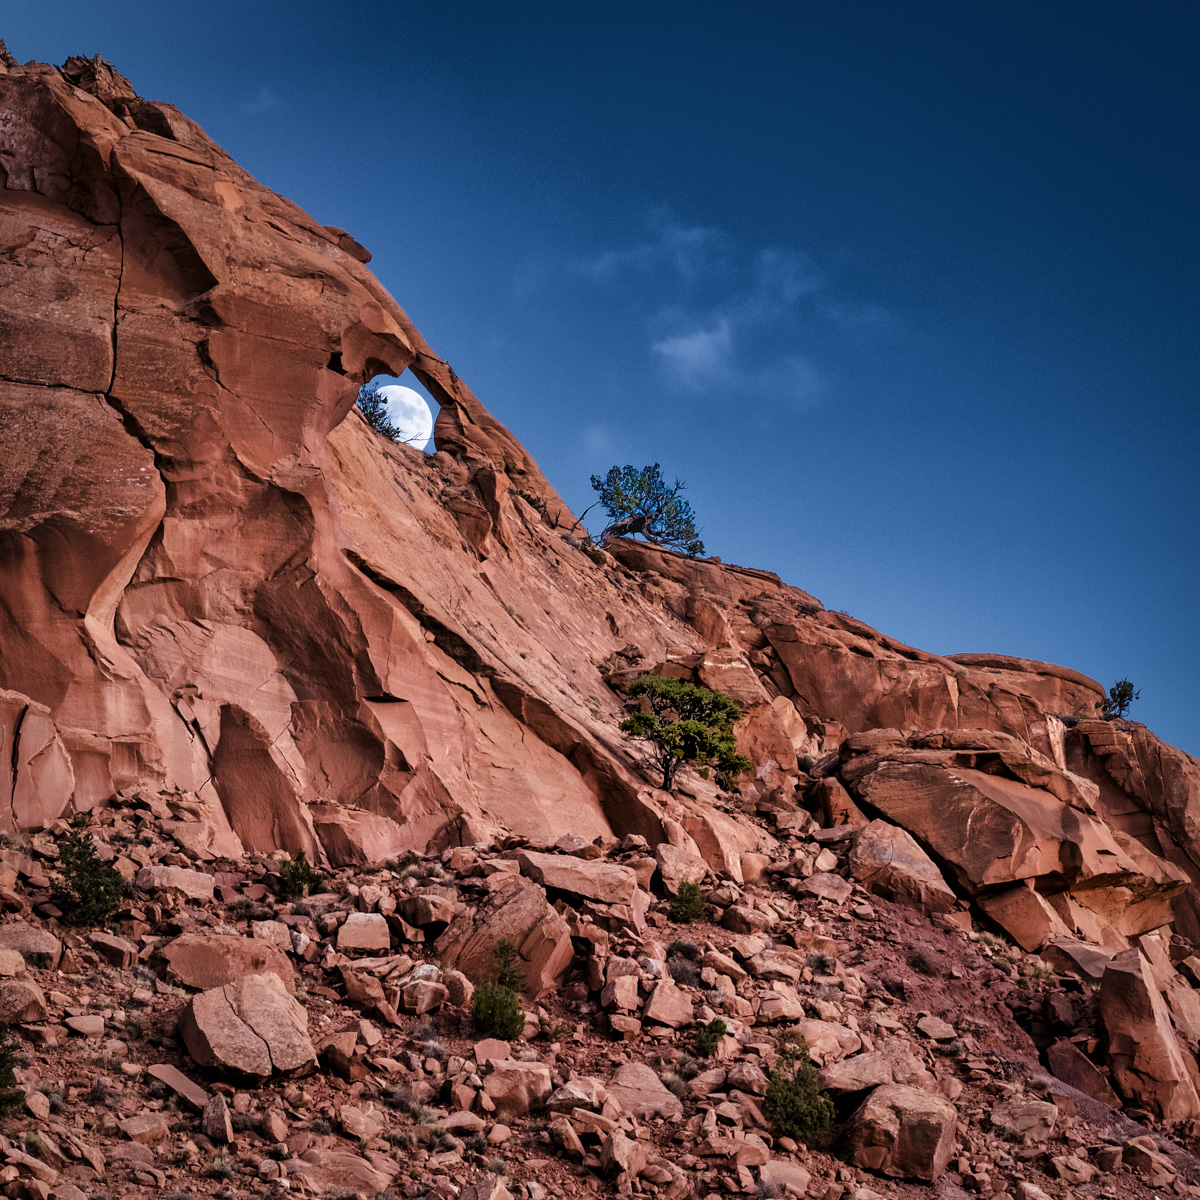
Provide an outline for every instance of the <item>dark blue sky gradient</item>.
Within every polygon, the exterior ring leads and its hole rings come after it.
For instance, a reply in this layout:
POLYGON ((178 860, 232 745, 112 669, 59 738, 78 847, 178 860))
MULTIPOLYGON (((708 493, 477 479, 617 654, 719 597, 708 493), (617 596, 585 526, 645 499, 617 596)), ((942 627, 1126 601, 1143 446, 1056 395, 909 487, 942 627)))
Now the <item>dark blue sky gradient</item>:
POLYGON ((1200 753, 1200 538, 1198 532, 1200 237, 1197 233, 1200 10, 1195 4, 1051 3, 604 4, 208 3, 203 6, 45 0, 8 15, 2 33, 19 59, 102 53, 148 97, 175 102, 255 175, 326 222, 346 227, 376 254, 372 267, 437 349, 527 446, 577 511, 593 500, 587 477, 615 463, 657 461, 687 482, 710 553, 770 570, 903 640, 942 653, 989 650, 1061 662, 1108 682, 1127 674, 1144 692, 1133 713, 1171 742, 1200 753))

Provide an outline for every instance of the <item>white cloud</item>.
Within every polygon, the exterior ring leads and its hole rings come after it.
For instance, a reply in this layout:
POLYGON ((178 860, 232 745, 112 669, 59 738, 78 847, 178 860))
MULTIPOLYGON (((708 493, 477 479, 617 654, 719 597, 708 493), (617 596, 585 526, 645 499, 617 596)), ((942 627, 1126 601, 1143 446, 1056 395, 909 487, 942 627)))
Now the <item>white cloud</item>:
POLYGON ((583 441, 585 450, 589 456, 606 456, 612 452, 612 440, 609 432, 605 427, 594 424, 586 426, 583 430, 583 441))
POLYGON ((720 270, 734 247, 724 231, 710 227, 681 225, 667 209, 657 209, 650 214, 652 237, 631 247, 609 250, 579 265, 581 270, 597 279, 613 279, 625 272, 643 273, 664 268, 682 280, 689 281, 720 270))
POLYGON ((255 98, 251 101, 242 105, 243 111, 250 115, 259 115, 276 107, 278 101, 271 89, 264 84, 260 88, 255 98))
POLYGON ((722 391, 771 397, 797 404, 811 403, 829 388, 810 346, 886 335, 896 324, 896 318, 879 306, 831 297, 828 280, 807 254, 782 245, 745 250, 720 228, 682 223, 667 209, 649 214, 651 236, 633 245, 604 252, 575 269, 599 283, 624 285, 636 309, 648 312, 649 349, 669 385, 698 393, 722 391))
POLYGON ((672 335, 653 342, 651 348, 659 357, 668 374, 686 387, 699 389, 729 381, 733 351, 733 333, 729 319, 719 316, 711 326, 672 335))

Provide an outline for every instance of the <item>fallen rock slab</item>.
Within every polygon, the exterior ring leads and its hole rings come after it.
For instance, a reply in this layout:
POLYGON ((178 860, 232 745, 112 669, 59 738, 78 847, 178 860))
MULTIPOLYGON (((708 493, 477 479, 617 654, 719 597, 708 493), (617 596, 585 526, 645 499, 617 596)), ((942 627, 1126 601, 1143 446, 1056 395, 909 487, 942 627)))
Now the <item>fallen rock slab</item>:
POLYGON ((0 946, 18 952, 29 965, 54 970, 59 964, 63 951, 62 943, 48 931, 25 923, 18 921, 0 925, 0 946))
POLYGON ((929 911, 948 912, 956 903, 956 895, 946 882, 936 865, 907 831, 882 820, 874 820, 865 825, 854 837, 848 860, 851 877, 868 889, 900 901, 911 903, 929 911))
POLYGON ((637 876, 632 869, 617 864, 594 860, 585 860, 569 855, 558 855, 523 850, 518 856, 521 873, 543 887, 589 898, 606 904, 631 904, 638 889, 637 876))
POLYGON ((166 975, 169 982, 195 989, 205 990, 220 987, 246 975, 271 973, 279 977, 289 991, 294 990, 294 972, 289 957, 276 946, 264 940, 233 935, 197 932, 183 934, 162 947, 160 953, 166 964, 166 975))
POLYGON ((139 890, 147 892, 164 892, 189 900, 202 902, 211 901, 214 895, 215 880, 212 875, 180 867, 159 865, 143 867, 135 878, 135 885, 139 890))
POLYGON ((608 1097, 617 1101, 626 1115, 640 1118, 659 1115, 669 1119, 682 1113, 682 1102, 666 1088, 657 1074, 649 1067, 641 1063, 627 1063, 620 1067, 607 1087, 608 1097))
POLYGON ((264 1078, 276 1072, 296 1072, 316 1065, 317 1057, 307 1032, 307 1015, 304 1008, 290 995, 282 981, 274 974, 249 975, 225 986, 200 993, 186 1005, 179 1019, 179 1032, 193 1060, 204 1066, 221 1066, 264 1078))

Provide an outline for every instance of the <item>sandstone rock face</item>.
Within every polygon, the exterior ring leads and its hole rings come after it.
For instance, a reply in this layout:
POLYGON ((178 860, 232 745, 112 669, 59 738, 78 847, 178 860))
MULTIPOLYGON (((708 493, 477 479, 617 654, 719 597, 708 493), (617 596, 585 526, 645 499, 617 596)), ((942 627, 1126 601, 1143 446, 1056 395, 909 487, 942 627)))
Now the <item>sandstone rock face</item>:
POLYGON ((179 1021, 180 1033, 191 1057, 202 1066, 224 1066, 246 1074, 268 1077, 276 1072, 296 1072, 316 1065, 316 1054, 307 1033, 307 1015, 276 974, 248 975, 224 986, 200 993, 183 1009, 179 1021))
MULTIPOLYGON (((713 787, 688 776, 689 797, 665 797, 645 785, 645 762, 615 733, 622 707, 601 669, 620 653, 633 672, 659 667, 730 692, 746 708, 738 739, 755 768, 740 786, 746 800, 793 805, 802 761, 815 762, 847 742, 840 779, 824 771, 810 799, 830 822, 862 822, 861 802, 903 828, 973 895, 1030 878, 1067 883, 1065 926, 1091 941, 1107 926, 1124 940, 1180 917, 1200 934, 1196 905, 1182 882, 1200 880, 1200 764, 1137 728, 1094 720, 1103 688, 1069 668, 983 653, 943 658, 905 646, 762 572, 693 559, 629 540, 610 544, 620 570, 600 567, 563 535, 575 520, 525 450, 481 405, 364 266, 370 256, 345 230, 323 225, 249 177, 195 125, 169 106, 142 100, 110 67, 65 70, 11 64, 1 74, 4 258, 0 268, 0 645, 0 827, 36 828, 134 787, 187 801, 174 836, 202 857, 287 848, 340 864, 385 859, 409 849, 487 841, 504 829, 539 840, 633 833, 672 846, 741 884, 743 855, 760 870, 770 836, 712 805, 713 787), (412 368, 440 405, 432 457, 380 441, 352 408, 358 386, 372 375, 412 368), (892 729, 886 754, 853 742, 892 729), (938 807, 950 817, 939 833, 928 819, 938 807), (969 819, 985 836, 962 838, 969 819)), ((659 858, 667 888, 695 870, 690 858, 659 858)))
MULTIPOLYGON (((949 912, 956 899, 1089 987, 1097 980, 1113 1076, 1122 1093, 1171 1119, 1195 1115, 1200 1002, 1175 972, 1167 928, 1200 940, 1200 763, 1133 723, 1097 719, 1103 688, 1063 666, 979 653, 943 658, 895 641, 765 573, 615 538, 597 565, 574 536, 576 521, 520 443, 483 406, 427 342, 364 265, 370 259, 348 232, 318 222, 252 178, 171 106, 143 101, 104 63, 22 67, 0 55, 0 830, 41 830, 73 812, 140 798, 199 872, 162 856, 117 861, 153 908, 212 904, 220 859, 300 849, 332 866, 394 859, 409 848, 481 855, 477 889, 442 904, 431 894, 367 903, 334 933, 331 944, 280 926, 306 963, 388 953, 414 929, 447 969, 444 980, 343 972, 347 996, 398 1023, 397 1008, 428 1009, 469 999, 469 980, 489 973, 502 936, 517 942, 534 997, 554 989, 579 950, 588 959, 613 1032, 628 1039, 693 1018, 693 997, 661 975, 607 977, 609 933, 630 924, 645 938, 648 894, 711 875, 723 926, 747 938, 772 932, 781 912, 754 899, 786 869, 787 904, 866 911, 849 879, 887 896, 949 912), (745 708, 735 734, 753 764, 735 803, 685 769, 673 795, 656 790, 646 758, 619 736, 622 681, 652 669, 728 691, 745 708), (411 368, 440 405, 431 457, 375 437, 353 407, 357 388, 375 374, 411 368), (825 824, 821 848, 786 862, 791 835, 825 824), (606 860, 626 835, 642 837, 624 863, 606 860)), ((282 962, 289 941, 204 951, 181 937, 168 947, 169 972, 201 988, 181 1020, 192 1054, 253 1073, 296 1070, 313 1060, 282 962)), ((889 1092, 916 1076, 891 1061, 849 1059, 861 1040, 838 1021, 815 1020, 790 973, 748 951, 745 967, 712 950, 711 996, 731 1019, 806 1025, 815 1057, 845 1095, 879 1084, 868 1103, 890 1163, 905 1126, 889 1092), (762 972, 763 987, 741 996, 748 969, 762 972)), ((0 942, 36 969, 57 967, 59 940, 29 923, 0 924, 0 942)), ((20 874, 41 889, 52 851, 29 863, 5 852, 1 892, 20 874)), ((7 974, 12 1019, 38 1020, 35 984, 7 974)), ((309 1184, 376 1193, 385 1177, 370 1167, 309 1184)), ((86 952, 127 970, 140 942, 92 940, 86 952)), ((646 1183, 671 1191, 678 1180, 648 1161, 646 1183)))
POLYGON ((877 1088, 853 1116, 847 1141, 851 1162, 896 1178, 932 1181, 940 1176, 954 1151, 956 1113, 953 1105, 944 1099, 911 1087, 893 1084, 877 1088))

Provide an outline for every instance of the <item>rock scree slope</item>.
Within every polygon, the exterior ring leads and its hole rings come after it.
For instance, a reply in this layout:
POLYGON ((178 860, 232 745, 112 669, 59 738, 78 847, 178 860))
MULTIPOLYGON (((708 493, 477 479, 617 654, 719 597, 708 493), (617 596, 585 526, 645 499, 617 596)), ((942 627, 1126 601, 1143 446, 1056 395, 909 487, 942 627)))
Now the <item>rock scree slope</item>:
MULTIPOLYGON (((1098 1102, 1120 1098, 1150 1122, 1200 1121, 1200 956, 1200 763, 1133 722, 1100 720, 1101 685, 1065 667, 992 654, 935 655, 904 645, 765 573, 615 538, 597 562, 578 522, 518 440, 489 414, 370 273, 365 248, 259 184, 172 105, 144 100, 100 58, 20 66, 3 50, 0 84, 0 831, 24 837, 132 805, 153 815, 170 851, 129 865, 137 889, 203 905, 184 877, 299 849, 335 873, 415 852, 488 877, 487 895, 467 910, 451 888, 376 898, 312 932, 333 940, 306 958, 286 928, 252 934, 279 946, 175 945, 164 972, 176 985, 202 988, 182 1019, 188 1051, 207 1069, 238 1057, 238 1036, 255 1049, 258 1074, 315 1063, 286 955, 341 972, 346 1001, 396 1017, 464 1003, 459 982, 484 971, 497 936, 516 936, 535 998, 582 986, 616 1038, 689 1026, 697 1008, 678 979, 600 950, 610 934, 646 936, 681 878, 705 880, 726 941, 703 958, 713 979, 771 981, 748 1013, 723 983, 729 1016, 810 1026, 813 1057, 864 1102, 849 1136, 851 1162, 886 1176, 932 1181, 954 1157, 954 1094, 918 1065, 905 1074, 850 1030, 796 994, 813 928, 781 958, 769 938, 781 915, 877 900, 952 935, 997 930, 1088 999, 1082 1024, 1027 1015, 1028 1051, 1098 1102), (655 789, 648 759, 619 735, 624 684, 650 669, 725 690, 744 708, 737 741, 754 766, 733 793, 686 769, 672 794, 655 789), (411 369, 440 404, 431 456, 376 437, 353 406, 364 380, 411 369), (408 934, 440 955, 393 990, 346 967, 345 953, 389 951, 408 934), (278 1046, 251 1031, 269 1008, 278 1046)), ((637 1158, 638 1141, 603 1130, 614 1173, 674 1188, 676 1167, 637 1158)), ((745 1143, 730 1151, 756 1187, 784 1168, 745 1143)), ((524 1106, 550 1079, 516 1062, 505 1069, 524 1106)), ((683 1120, 678 1099, 666 1091, 658 1119, 683 1120)), ((739 1069, 744 1093, 761 1095, 755 1068, 739 1069)), ((516 1103, 497 1081, 482 1107, 516 1103)), ((39 1009, 22 982, 21 1014, 39 1009)))

